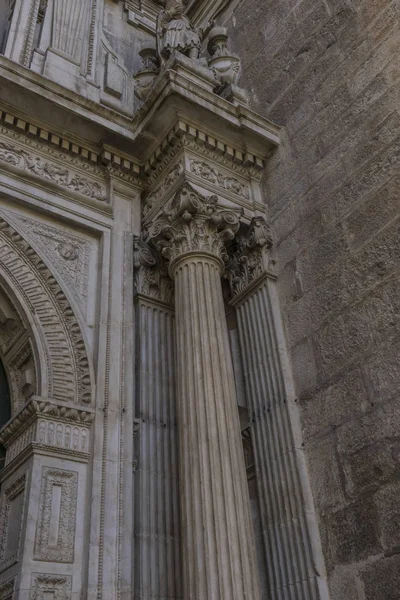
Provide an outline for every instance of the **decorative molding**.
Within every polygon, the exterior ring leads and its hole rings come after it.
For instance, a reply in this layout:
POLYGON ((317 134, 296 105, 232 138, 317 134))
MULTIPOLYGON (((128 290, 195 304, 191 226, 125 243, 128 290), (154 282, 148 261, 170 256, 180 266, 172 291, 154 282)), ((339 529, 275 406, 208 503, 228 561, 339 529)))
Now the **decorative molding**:
POLYGON ((74 560, 74 555, 78 477, 78 473, 50 467, 43 467, 38 517, 36 531, 34 553, 34 560, 73 564, 74 560), (54 496, 53 492, 55 488, 61 488, 61 494, 59 500, 59 512, 54 506, 54 496), (57 539, 50 541, 52 519, 56 520, 57 539))
POLYGON ((224 264, 228 259, 225 242, 233 239, 240 226, 240 218, 243 212, 239 209, 230 209, 220 206, 216 196, 203 197, 195 190, 189 184, 185 183, 168 204, 164 207, 159 215, 149 227, 144 238, 159 250, 164 258, 171 263, 183 255, 190 252, 204 252, 216 255, 224 264))
POLYGON ((53 600, 72 600, 72 577, 68 575, 48 574, 38 573, 32 573, 31 588, 29 600, 46 600, 51 593, 53 600))
POLYGON ((87 404, 91 402, 91 377, 88 357, 83 336, 78 322, 67 298, 52 274, 45 264, 28 243, 11 225, 0 216, 0 259, 2 267, 13 280, 15 285, 25 296, 42 328, 47 344, 48 357, 49 387, 47 394, 56 399, 65 401, 82 402, 87 404))
MULTIPOLYGON (((64 423, 68 425, 88 428, 93 423, 94 417, 94 412, 81 409, 61 404, 57 404, 49 400, 34 397, 0 432, 0 443, 4 445, 8 448, 32 423, 38 420, 49 420, 53 422, 64 423)), ((62 446, 67 447, 66 443, 62 446)), ((42 439, 41 443, 45 443, 42 439)))
POLYGON ((258 216, 253 219, 247 232, 238 235, 236 239, 236 249, 234 253, 230 255, 226 276, 230 284, 232 294, 235 296, 241 293, 265 273, 270 270, 270 262, 269 251, 273 244, 270 227, 263 216, 258 216))
POLYGON ((9 379, 9 384, 11 393, 12 409, 14 414, 20 410, 26 403, 30 396, 37 392, 36 374, 35 369, 34 355, 30 338, 26 338, 23 342, 7 361, 7 368, 9 379))
POLYGON ((44 252, 49 260, 55 267, 81 307, 86 310, 88 295, 88 289, 89 269, 91 246, 90 241, 72 233, 73 232, 63 230, 33 219, 29 219, 18 214, 12 212, 11 217, 16 219, 44 252))
MULTIPOLYGON (((99 201, 106 201, 106 186, 93 181, 66 167, 55 162, 46 160, 42 157, 28 152, 24 149, 14 144, 6 143, 0 140, 0 161, 22 170, 30 174, 35 175, 69 190, 99 201)), ((1 130, 2 134, 5 131, 1 130)))
POLYGON ((19 561, 19 557, 24 517, 27 474, 24 473, 6 487, 2 492, 2 497, 0 511, 0 572, 4 571, 19 561), (17 540, 12 553, 7 556, 7 549, 9 533, 8 529, 12 503, 21 493, 23 495, 21 501, 20 512, 17 516, 19 523, 19 528, 15 529, 15 522, 12 533, 12 537, 17 540))
POLYGON ((0 585, 0 600, 12 600, 14 591, 15 589, 15 578, 1 584, 0 585))
POLYGON ((40 5, 40 0, 30 0, 30 6, 28 20, 28 28, 25 35, 25 39, 22 51, 20 57, 20 62, 23 66, 28 67, 30 66, 36 27, 37 21, 40 5))
POLYGON ((138 237, 134 239, 134 290, 136 295, 143 295, 166 304, 172 304, 173 300, 173 283, 168 273, 164 263, 159 258, 142 239, 138 237))
MULTIPOLYGON (((58 133, 52 132, 18 117, 0 107, 0 121, 9 131, 2 130, 2 133, 9 134, 12 129, 17 134, 21 134, 20 140, 24 136, 24 142, 29 144, 29 142, 39 142, 43 149, 61 150, 64 153, 68 154, 80 160, 75 164, 84 164, 86 160, 89 166, 95 169, 100 160, 99 153, 88 147, 80 145, 76 141, 72 141, 58 133)), ((34 146, 33 147, 38 148, 41 146, 34 146)), ((97 174, 101 172, 97 169, 97 174)))
POLYGON ((83 51, 84 29, 87 25, 87 21, 89 9, 89 0, 68 0, 67 5, 64 0, 54 0, 53 15, 53 29, 51 49, 56 50, 59 54, 75 64, 80 65, 81 63, 83 51))
POLYGON ((209 163, 197 159, 191 158, 189 159, 190 167, 190 171, 202 179, 219 187, 230 193, 237 195, 246 200, 250 200, 251 195, 249 186, 244 185, 236 178, 222 173, 209 163))
POLYGON ((143 210, 143 214, 145 218, 153 208, 153 207, 157 206, 163 197, 173 185, 173 184, 177 182, 184 171, 183 163, 179 162, 170 169, 160 185, 145 199, 145 204, 143 210))
POLYGON ((183 121, 179 121, 171 130, 144 164, 144 170, 145 174, 149 173, 161 163, 165 155, 168 151, 170 145, 174 146, 183 137, 204 146, 215 153, 225 157, 231 162, 249 168, 253 168, 257 171, 261 171, 265 168, 263 159, 250 152, 240 150, 240 149, 228 144, 223 139, 218 139, 206 132, 199 129, 195 125, 188 124, 183 121))

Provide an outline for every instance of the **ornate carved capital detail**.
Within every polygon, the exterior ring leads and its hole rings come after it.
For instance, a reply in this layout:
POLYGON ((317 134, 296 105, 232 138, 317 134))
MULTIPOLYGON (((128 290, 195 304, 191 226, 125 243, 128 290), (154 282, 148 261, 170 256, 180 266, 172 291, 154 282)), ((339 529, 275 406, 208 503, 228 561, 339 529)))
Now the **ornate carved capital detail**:
POLYGON ((232 294, 236 295, 241 293, 259 277, 269 270, 269 251, 273 244, 270 227, 263 216, 253 217, 248 232, 237 237, 237 246, 236 250, 230 257, 227 275, 231 288, 232 294))
POLYGON ((134 241, 134 288, 135 294, 143 295, 167 304, 171 304, 173 300, 173 283, 168 274, 165 264, 149 247, 141 238, 137 237, 134 241))
POLYGON ((233 239, 239 228, 242 210, 227 208, 219 205, 217 196, 204 197, 186 182, 172 200, 167 204, 147 231, 146 240, 157 248, 165 259, 171 264, 184 255, 191 252, 208 253, 215 256, 225 263, 228 259, 225 243, 233 239))
MULTIPOLYGON (((12 443, 15 438, 19 436, 35 421, 39 419, 52 420, 73 425, 79 425, 88 427, 92 424, 94 417, 94 412, 54 403, 49 400, 35 397, 2 429, 0 436, 0 442, 7 447, 12 443)), ((31 441, 35 438, 34 434, 31 441)))

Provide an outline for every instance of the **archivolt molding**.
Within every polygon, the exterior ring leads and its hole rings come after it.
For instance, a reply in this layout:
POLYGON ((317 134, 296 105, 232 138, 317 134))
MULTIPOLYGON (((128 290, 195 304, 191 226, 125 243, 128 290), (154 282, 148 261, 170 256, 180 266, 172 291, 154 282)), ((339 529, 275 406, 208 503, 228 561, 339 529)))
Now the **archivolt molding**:
POLYGON ((44 340, 47 353, 47 371, 48 375, 47 388, 41 390, 41 394, 58 400, 77 403, 90 404, 92 396, 91 381, 91 368, 82 331, 69 301, 55 278, 46 265, 36 252, 15 228, 0 215, 0 272, 3 271, 7 279, 23 298, 35 320, 39 323, 44 340))

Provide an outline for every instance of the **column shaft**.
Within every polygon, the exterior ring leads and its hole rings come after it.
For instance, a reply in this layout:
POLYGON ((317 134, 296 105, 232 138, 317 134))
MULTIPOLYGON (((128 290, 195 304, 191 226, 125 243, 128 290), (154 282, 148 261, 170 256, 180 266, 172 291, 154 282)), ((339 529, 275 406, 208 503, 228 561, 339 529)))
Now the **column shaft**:
POLYGON ((180 449, 180 461, 184 595, 185 600, 257 600, 259 596, 258 580, 252 527, 250 519, 249 500, 241 442, 233 369, 229 349, 228 336, 221 285, 221 261, 210 254, 194 253, 179 257, 172 266, 175 283, 177 344, 178 422, 180 449))
POLYGON ((324 597, 323 566, 318 564, 318 551, 314 543, 318 535, 306 471, 297 410, 291 390, 289 369, 284 369, 281 355, 284 351, 283 337, 276 328, 280 322, 279 307, 274 306, 271 295, 273 283, 266 278, 262 284, 236 302, 240 338, 245 375, 246 392, 252 426, 252 436, 255 458, 257 483, 260 495, 261 513, 271 600, 316 600, 324 597))
POLYGON ((174 352, 174 319, 171 309, 151 299, 140 296, 138 300, 137 312, 138 318, 137 378, 139 384, 136 415, 140 420, 140 430, 136 439, 137 447, 137 467, 135 475, 135 572, 135 598, 142 600, 151 600, 155 598, 165 598, 178 600, 181 596, 180 529, 178 479, 178 465, 174 352))

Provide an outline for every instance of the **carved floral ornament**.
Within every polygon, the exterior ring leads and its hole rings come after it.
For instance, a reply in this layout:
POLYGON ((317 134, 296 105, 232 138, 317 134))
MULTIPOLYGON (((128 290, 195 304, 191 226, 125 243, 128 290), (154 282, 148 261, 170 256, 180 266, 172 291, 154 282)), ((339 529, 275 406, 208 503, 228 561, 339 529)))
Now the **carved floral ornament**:
POLYGON ((226 208, 219 205, 217 196, 203 197, 186 182, 170 202, 164 208, 145 234, 145 240, 153 245, 170 264, 172 268, 175 261, 188 252, 203 252, 212 254, 220 259, 223 265, 228 259, 225 243, 229 240, 232 240, 239 229, 242 210, 226 208))
POLYGON ((273 244, 270 228, 264 216, 254 216, 249 226, 244 223, 242 209, 228 208, 220 205, 216 196, 204 197, 186 182, 172 199, 161 211, 154 221, 144 233, 143 238, 136 240, 135 257, 137 292, 160 298, 161 278, 170 283, 162 263, 158 257, 162 257, 170 266, 170 273, 172 273, 175 261, 186 254, 195 252, 211 254, 220 259, 224 272, 224 276, 230 283, 231 291, 234 296, 242 292, 260 276, 270 271, 270 262, 269 251, 273 244))

